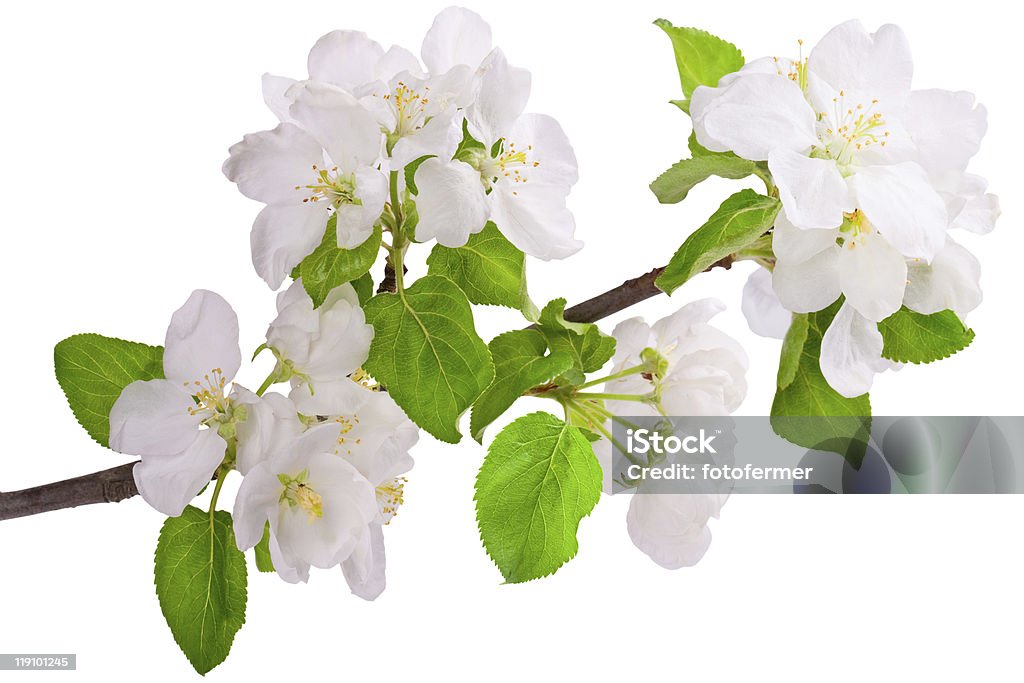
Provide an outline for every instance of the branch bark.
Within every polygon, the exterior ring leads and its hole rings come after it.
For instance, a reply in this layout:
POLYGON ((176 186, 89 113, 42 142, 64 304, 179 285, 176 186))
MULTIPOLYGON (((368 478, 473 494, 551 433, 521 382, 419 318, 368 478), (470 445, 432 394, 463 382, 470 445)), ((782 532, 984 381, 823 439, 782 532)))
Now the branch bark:
MULTIPOLYGON (((138 494, 132 472, 135 462, 62 481, 13 492, 0 492, 0 521, 62 509, 100 503, 118 502, 138 494)), ((665 268, 660 267, 638 277, 626 281, 614 288, 565 310, 565 320, 583 323, 595 322, 661 293, 654 283, 665 268)), ((378 291, 394 291, 394 270, 388 265, 378 291)), ((723 268, 729 269, 734 261, 730 255, 705 269, 723 268)))

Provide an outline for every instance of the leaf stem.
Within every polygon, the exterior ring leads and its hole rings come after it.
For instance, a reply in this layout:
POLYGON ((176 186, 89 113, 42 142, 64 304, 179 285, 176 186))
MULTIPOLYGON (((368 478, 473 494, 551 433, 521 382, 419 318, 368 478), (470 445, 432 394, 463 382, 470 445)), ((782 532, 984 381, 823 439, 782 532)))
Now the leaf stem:
POLYGON ((579 386, 578 389, 583 389, 591 387, 595 385, 612 381, 633 375, 642 373, 648 369, 643 365, 638 365, 623 371, 609 375, 604 377, 591 380, 579 386))
POLYGON ((209 512, 210 518, 212 523, 215 511, 216 504, 218 500, 226 475, 227 470, 221 470, 218 474, 214 490, 210 501, 209 512))
POLYGON ((620 394, 614 393, 589 392, 580 392, 573 395, 585 399, 598 399, 624 401, 639 402, 647 403, 652 399, 651 395, 620 394))

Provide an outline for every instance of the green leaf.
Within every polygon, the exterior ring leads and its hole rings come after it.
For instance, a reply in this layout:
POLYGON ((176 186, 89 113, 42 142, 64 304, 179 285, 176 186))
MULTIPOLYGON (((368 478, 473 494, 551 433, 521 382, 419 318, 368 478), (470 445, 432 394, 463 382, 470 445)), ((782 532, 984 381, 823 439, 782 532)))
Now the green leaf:
POLYGON ((197 672, 204 675, 222 662, 228 655, 235 635, 244 623, 247 594, 247 578, 245 558, 236 546, 230 513, 218 511, 212 515, 189 505, 179 517, 168 518, 161 529, 155 557, 155 586, 161 608, 175 640, 197 672))
POLYGON ((488 346, 495 366, 495 378, 473 406, 471 417, 471 432, 476 441, 482 441, 484 429, 500 416, 525 392, 531 388, 547 383, 573 366, 573 358, 561 350, 545 356, 547 345, 544 335, 536 329, 526 329, 507 332, 493 339, 488 346))
POLYGON ((581 430, 566 424, 548 413, 538 412, 521 417, 501 431, 492 443, 477 476, 475 496, 478 526, 483 544, 508 583, 519 583, 549 575, 575 556, 578 550, 576 535, 579 522, 592 511, 602 492, 602 472, 588 440, 581 430))
POLYGON ((721 152, 714 152, 704 147, 697 141, 695 132, 691 132, 688 141, 688 148, 693 158, 713 158, 735 160, 743 160, 731 151, 721 152))
POLYGON ((409 192, 414 195, 418 194, 418 189, 415 180, 415 174, 419 167, 425 161, 435 155, 424 155, 410 162, 405 166, 404 173, 407 188, 409 192))
POLYGON ((672 43, 681 86, 684 94, 689 98, 695 88, 701 85, 716 86, 722 76, 739 70, 744 64, 743 54, 732 44, 700 29, 674 26, 666 20, 658 19, 654 23, 668 35, 672 43))
POLYGON ((842 303, 842 298, 824 310, 796 318, 784 343, 783 358, 780 363, 779 384, 771 410, 771 423, 775 432, 793 443, 810 448, 832 451, 842 454, 857 466, 866 451, 871 422, 870 400, 867 394, 852 398, 846 398, 834 390, 826 381, 820 370, 820 350, 822 337, 842 303), (799 343, 799 354, 795 348, 799 343))
POLYGON ((890 360, 903 363, 927 363, 946 358, 967 347, 973 341, 975 334, 972 329, 966 327, 956 314, 949 309, 929 315, 916 312, 904 307, 878 324, 883 340, 882 356, 890 360))
POLYGON ((305 289, 312 299, 315 306, 320 306, 329 292, 338 286, 357 279, 367 273, 376 260, 381 246, 382 232, 381 227, 376 225, 371 235, 363 244, 351 250, 339 248, 337 244, 335 215, 329 219, 322 243, 300 263, 298 269, 305 289))
POLYGON ((415 423, 442 441, 454 443, 461 439, 457 423, 460 415, 478 398, 494 377, 494 370, 488 349, 475 330, 470 304, 461 289, 447 278, 428 275, 418 280, 409 288, 396 294, 380 294, 371 299, 365 309, 367 320, 374 326, 375 332, 365 369, 386 387, 390 395, 415 423))
POLYGON ((438 244, 432 250, 427 260, 429 274, 447 277, 460 287, 472 303, 484 305, 498 305, 521 310, 527 297, 524 254, 505 238, 493 222, 488 222, 482 231, 471 236, 463 247, 449 248, 438 244))
POLYGON ((78 334, 59 342, 54 348, 54 364, 57 379, 77 420, 100 445, 108 446, 109 432, 109 412, 124 388, 133 381, 163 378, 162 356, 164 348, 92 334, 78 334))
POLYGON ((745 189, 727 198, 707 222, 690 235, 675 254, 654 284, 669 295, 691 278, 721 259, 732 254, 753 243, 772 227, 781 205, 778 199, 759 194, 752 190, 745 189))
POLYGON ((275 571, 269 547, 270 536, 269 523, 266 524, 262 538, 254 548, 255 561, 258 571, 266 573, 275 571))
MULTIPOLYGON (((582 373, 598 371, 613 355, 615 350, 615 339, 602 333, 596 325, 591 323, 578 323, 566 321, 564 317, 565 298, 560 298, 551 301, 542 309, 537 325, 552 352, 562 352, 573 358, 573 367, 580 372, 573 373, 578 380, 582 381, 582 373)), ((576 381, 568 381, 569 384, 580 383, 576 381)), ((564 378, 568 379, 568 374, 563 374, 564 378)))
POLYGON ((755 173, 756 163, 737 157, 731 158, 727 156, 710 155, 680 160, 651 183, 650 188, 661 204, 669 204, 681 202, 695 186, 713 176, 731 179, 740 179, 755 173))
POLYGON ((364 307, 374 294, 374 281, 370 273, 365 273, 351 282, 351 283, 356 292, 360 305, 364 307))
POLYGON ((782 344, 782 349, 778 371, 777 386, 780 390, 788 387, 794 379, 799 368, 799 364, 808 335, 808 314, 795 314, 782 344))

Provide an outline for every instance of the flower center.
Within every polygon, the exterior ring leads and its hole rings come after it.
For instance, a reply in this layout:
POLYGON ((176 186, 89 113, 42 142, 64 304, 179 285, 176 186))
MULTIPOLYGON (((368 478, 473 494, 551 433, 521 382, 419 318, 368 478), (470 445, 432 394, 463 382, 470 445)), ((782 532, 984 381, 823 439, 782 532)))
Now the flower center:
POLYGON ((333 420, 341 426, 337 442, 338 446, 335 450, 335 454, 342 455, 352 455, 352 447, 357 446, 361 444, 361 438, 348 435, 358 426, 360 421, 358 415, 346 416, 336 416, 333 420))
POLYGON ((294 476, 279 474, 278 479, 284 487, 280 497, 279 502, 287 504, 291 509, 298 508, 305 512, 310 522, 323 517, 323 498, 308 484, 309 472, 306 468, 294 476))
POLYGON ((389 524, 404 501, 404 486, 407 481, 406 477, 397 477, 376 487, 376 497, 381 514, 384 519, 384 524, 389 524))
MULTIPOLYGON (((485 188, 490 191, 496 183, 503 181, 515 184, 525 184, 528 180, 528 170, 539 166, 541 162, 531 158, 533 154, 533 148, 530 144, 525 149, 517 149, 515 142, 499 141, 492 150, 492 154, 488 154, 483 150, 475 150, 466 158, 466 162, 478 170, 485 188)), ((518 195, 517 191, 513 190, 512 195, 518 195)))
POLYGON ((855 154, 861 150, 876 144, 884 147, 891 132, 884 129, 886 122, 882 113, 876 110, 879 100, 873 99, 867 104, 848 100, 845 90, 840 90, 839 95, 833 98, 832 112, 818 112, 817 136, 821 144, 812 151, 812 156, 834 160, 843 170, 852 163, 855 154))
POLYGON ((844 219, 840 229, 840 235, 837 239, 837 244, 848 249, 854 249, 862 236, 866 236, 872 234, 874 228, 863 213, 858 208, 852 212, 844 213, 844 219))
POLYGON ((224 390, 227 383, 221 368, 214 368, 200 380, 189 382, 184 382, 184 387, 193 397, 196 405, 186 408, 190 416, 201 416, 202 423, 209 426, 230 421, 232 417, 232 401, 225 396, 224 390))
POLYGON ((361 201, 356 195, 356 182, 354 174, 344 174, 340 172, 337 166, 327 169, 314 164, 312 170, 315 176, 313 183, 305 185, 295 185, 296 190, 305 190, 309 192, 309 196, 302 199, 303 203, 325 201, 329 203, 329 209, 336 209, 342 205, 349 204, 360 205, 361 201))
POLYGON ((429 87, 424 86, 422 96, 417 90, 409 87, 405 82, 399 81, 396 87, 390 92, 383 96, 390 106, 395 118, 395 129, 389 132, 389 137, 400 138, 422 128, 426 123, 428 117, 426 110, 429 103, 429 87))

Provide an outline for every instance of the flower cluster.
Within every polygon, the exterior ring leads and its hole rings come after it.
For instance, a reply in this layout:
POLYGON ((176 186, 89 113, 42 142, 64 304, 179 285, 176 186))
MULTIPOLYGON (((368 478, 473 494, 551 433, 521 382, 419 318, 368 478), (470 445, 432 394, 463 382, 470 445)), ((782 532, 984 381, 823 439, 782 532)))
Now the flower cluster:
POLYGON ((236 470, 243 475, 233 514, 237 546, 244 551, 257 545, 269 529, 269 550, 276 572, 288 582, 307 581, 310 566, 325 568, 340 565, 354 593, 371 600, 384 589, 383 529, 401 505, 405 473, 413 466, 409 452, 419 432, 387 394, 376 389, 360 370, 374 334, 349 283, 332 290, 323 305, 316 309, 299 281, 278 296, 279 315, 269 327, 265 344, 279 361, 267 382, 255 393, 231 383, 241 366, 238 320, 229 303, 213 292, 196 290, 170 320, 163 353, 164 379, 131 382, 123 391, 110 412, 110 446, 119 452, 142 456, 132 472, 139 492, 148 503, 164 514, 176 517, 215 478, 215 498, 228 471, 236 470), (271 385, 290 381, 289 395, 266 391, 271 385))
POLYGON ((297 265, 322 242, 329 217, 335 216, 338 247, 350 250, 366 242, 377 225, 386 230, 402 223, 402 215, 416 214, 415 231, 390 248, 403 249, 407 239, 458 248, 490 221, 519 249, 541 259, 563 258, 579 250, 573 217, 566 207, 566 197, 577 178, 576 157, 558 122, 548 116, 524 113, 530 90, 530 73, 510 65, 499 48, 492 48, 490 27, 474 12, 454 7, 440 12, 423 41, 420 59, 397 45, 387 50, 360 31, 334 31, 320 38, 309 52, 307 80, 264 75, 264 100, 281 122, 275 129, 247 135, 232 148, 222 170, 244 195, 265 204, 250 233, 255 271, 276 290, 297 265))
MULTIPOLYGON (((725 416, 735 411, 746 396, 747 355, 737 341, 708 322, 726 307, 719 300, 705 299, 687 304, 673 314, 649 326, 641 317, 624 320, 612 331, 617 343, 611 374, 605 385, 607 399, 601 410, 609 420, 623 421, 626 416, 725 416)), ((627 516, 627 530, 634 544, 660 566, 672 569, 695 565, 708 549, 712 537, 707 525, 711 517, 717 517, 728 496, 708 493, 654 493, 648 480, 636 481, 627 516)), ((610 494, 613 484, 613 448, 623 448, 615 442, 607 426, 594 424, 605 437, 593 445, 605 475, 604 490, 610 494)))
POLYGON ((857 20, 834 27, 804 59, 762 58, 721 79, 715 87, 699 86, 693 93, 690 109, 697 141, 712 152, 731 152, 748 160, 766 162, 782 207, 773 230, 774 265, 770 289, 762 272, 748 283, 744 308, 755 332, 782 337, 790 317, 783 312, 806 313, 822 310, 843 296, 843 303, 822 340, 820 367, 831 387, 848 398, 869 390, 875 374, 887 368, 877 323, 904 307, 925 315, 949 309, 962 318, 981 303, 979 262, 948 233, 955 230, 988 233, 999 214, 998 199, 987 192, 986 180, 966 172, 968 161, 978 150, 986 129, 986 111, 969 92, 911 89, 913 64, 907 39, 899 28, 889 24, 870 34, 857 20))

